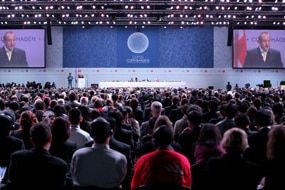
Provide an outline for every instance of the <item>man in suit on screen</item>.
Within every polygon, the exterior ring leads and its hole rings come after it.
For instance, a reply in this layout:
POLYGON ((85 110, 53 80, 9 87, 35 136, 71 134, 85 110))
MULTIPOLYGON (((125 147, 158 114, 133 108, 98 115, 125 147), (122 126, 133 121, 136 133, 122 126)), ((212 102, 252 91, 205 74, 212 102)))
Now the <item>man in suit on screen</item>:
POLYGON ((271 44, 271 35, 267 32, 261 32, 258 38, 259 47, 252 49, 247 51, 247 54, 245 59, 244 66, 246 68, 283 68, 280 51, 270 48, 271 44))
POLYGON ((27 59, 26 58, 26 54, 24 50, 15 47, 16 43, 16 36, 14 32, 13 32, 10 31, 5 33, 2 40, 4 44, 4 45, 0 50, 0 67, 28 67, 27 59))

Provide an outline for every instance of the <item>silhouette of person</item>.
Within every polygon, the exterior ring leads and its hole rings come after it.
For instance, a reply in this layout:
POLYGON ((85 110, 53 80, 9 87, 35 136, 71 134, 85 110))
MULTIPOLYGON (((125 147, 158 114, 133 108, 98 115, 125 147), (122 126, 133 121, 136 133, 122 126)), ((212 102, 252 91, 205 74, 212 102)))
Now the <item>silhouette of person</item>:
POLYGON ((67 78, 68 80, 68 88, 72 88, 73 77, 71 73, 70 72, 67 78))

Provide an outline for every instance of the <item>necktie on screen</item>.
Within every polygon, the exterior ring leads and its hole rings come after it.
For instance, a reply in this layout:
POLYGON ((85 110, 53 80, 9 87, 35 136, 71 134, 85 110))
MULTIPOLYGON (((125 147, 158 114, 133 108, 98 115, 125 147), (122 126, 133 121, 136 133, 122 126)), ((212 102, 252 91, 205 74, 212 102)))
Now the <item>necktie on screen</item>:
POLYGON ((8 56, 8 60, 10 61, 11 60, 12 52, 13 51, 9 51, 7 52, 8 56))
POLYGON ((268 52, 263 52, 263 57, 264 63, 266 61, 267 53, 268 52))

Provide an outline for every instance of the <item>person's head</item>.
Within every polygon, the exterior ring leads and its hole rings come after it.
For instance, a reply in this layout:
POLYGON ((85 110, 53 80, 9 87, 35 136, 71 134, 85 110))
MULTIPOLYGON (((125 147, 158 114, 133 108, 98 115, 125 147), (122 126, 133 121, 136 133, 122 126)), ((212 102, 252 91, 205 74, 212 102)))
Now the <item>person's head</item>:
POLYGON ((80 104, 83 105, 88 106, 89 102, 88 97, 84 96, 80 97, 80 104))
POLYGON ((28 132, 29 132, 31 127, 36 123, 38 123, 38 119, 36 115, 32 111, 28 110, 29 111, 25 111, 21 113, 19 120, 20 126, 23 131, 28 132))
POLYGON ((85 105, 79 105, 78 108, 81 112, 81 113, 83 120, 89 121, 90 119, 90 113, 91 111, 89 107, 85 105))
POLYGON ((51 125, 51 128, 52 132, 53 140, 58 141, 63 141, 63 142, 67 140, 70 136, 70 129, 68 120, 65 119, 61 117, 56 117, 51 125))
POLYGON ((71 92, 69 95, 69 99, 71 102, 77 100, 78 100, 79 97, 78 96, 75 92, 71 92))
POLYGON ((51 103, 51 98, 49 97, 45 97, 43 101, 45 105, 46 108, 50 108, 49 107, 51 103))
POLYGON ((31 140, 32 144, 36 147, 38 147, 43 148, 48 150, 52 141, 52 137, 51 128, 43 122, 38 122, 32 126, 30 130, 31 140))
POLYGON ((202 113, 196 110, 191 110, 193 111, 188 112, 187 116, 189 124, 193 127, 199 127, 202 122, 202 113))
POLYGON ((106 119, 102 117, 99 117, 97 118, 91 122, 91 130, 90 134, 92 138, 93 138, 95 143, 102 144, 109 144, 109 141, 110 137, 112 134, 113 133, 112 128, 110 124, 106 119))
POLYGON ((91 110, 90 114, 91 120, 93 120, 99 117, 100 115, 101 117, 101 112, 97 109, 95 108, 91 110))
POLYGON ((227 153, 232 152, 238 152, 243 153, 248 147, 248 140, 246 132, 243 130, 235 127, 230 129, 228 129, 224 134, 221 143, 222 147, 225 149, 227 153))
POLYGON ((172 144, 173 142, 174 137, 173 136, 173 130, 172 130, 168 127, 165 125, 160 125, 162 126, 158 126, 154 131, 153 136, 153 141, 156 147, 159 148, 164 148, 172 144))
POLYGON ((59 98, 58 97, 57 102, 59 105, 64 105, 65 103, 65 102, 64 98, 59 98))
POLYGON ((173 125, 171 121, 168 116, 164 115, 160 115, 156 120, 154 124, 154 129, 152 130, 156 130, 156 128, 158 128, 160 126, 164 125, 170 128, 171 129, 173 129, 173 125))
POLYGON ((245 130, 245 129, 249 127, 250 123, 250 119, 248 115, 246 114, 238 114, 240 115, 236 115, 238 116, 234 118, 235 124, 236 127, 240 128, 245 130))
POLYGON ((217 111, 219 104, 219 102, 215 99, 211 99, 208 104, 208 107, 210 111, 217 111))
POLYGON ((3 112, 0 112, 0 138, 3 137, 5 137, 9 135, 9 133, 13 128, 14 122, 12 118, 13 117, 11 117, 3 112))
POLYGON ((163 110, 162 104, 158 101, 153 101, 151 104, 151 112, 154 117, 159 116, 163 110))
POLYGON ((36 111, 39 110, 45 110, 46 106, 45 108, 45 103, 40 99, 39 99, 34 103, 34 107, 36 111))
POLYGON ((68 114, 70 123, 73 125, 79 125, 79 124, 82 119, 82 115, 80 109, 75 108, 71 108, 68 114))
POLYGON ((237 109, 237 105, 233 103, 228 103, 225 108, 225 115, 228 119, 232 119, 233 118, 237 115, 238 111, 237 109))
POLYGON ((270 110, 266 109, 262 109, 260 110, 259 110, 255 113, 254 118, 255 123, 257 128, 260 129, 258 128, 264 127, 271 126, 273 123, 272 112, 271 114, 270 110))
POLYGON ((55 106, 54 111, 55 116, 57 117, 64 116, 62 115, 66 114, 66 110, 64 106, 59 104, 55 106))
POLYGON ((123 120, 123 116, 122 112, 117 109, 110 109, 107 114, 108 119, 109 118, 113 118, 115 122, 115 128, 117 129, 121 128, 123 120))
POLYGON ((178 105, 179 101, 180 101, 179 96, 173 96, 171 100, 173 105, 178 105))
POLYGON ((283 125, 273 125, 268 134, 267 149, 267 158, 270 160, 276 159, 283 160, 285 159, 285 126, 283 125))
POLYGON ((94 103, 94 108, 98 108, 96 109, 101 108, 103 107, 103 100, 100 98, 95 98, 94 103))
POLYGON ((135 110, 136 110, 139 105, 139 102, 137 98, 133 98, 130 100, 130 104, 129 104, 132 109, 135 110))
POLYGON ((46 120, 48 117, 51 122, 55 119, 55 113, 53 111, 47 110, 48 111, 44 111, 42 117, 42 122, 45 118, 46 120))
POLYGON ((258 38, 258 42, 262 50, 267 52, 269 49, 271 45, 271 37, 269 33, 267 32, 264 32, 260 33, 260 34, 258 38))
POLYGON ((8 50, 12 51, 14 49, 16 42, 16 37, 15 33, 14 33, 10 31, 11 32, 6 32, 3 37, 3 42, 8 50))
POLYGON ((222 137, 219 129, 215 124, 209 123, 205 123, 201 128, 198 138, 197 143, 201 145, 207 145, 211 146, 212 145, 216 145, 220 144, 222 137))

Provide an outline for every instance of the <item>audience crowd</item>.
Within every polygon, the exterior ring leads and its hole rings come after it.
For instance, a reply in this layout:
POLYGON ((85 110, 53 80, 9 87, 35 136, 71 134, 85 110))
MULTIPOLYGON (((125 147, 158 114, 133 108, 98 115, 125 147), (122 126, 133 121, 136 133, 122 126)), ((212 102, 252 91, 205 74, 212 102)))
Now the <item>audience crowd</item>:
POLYGON ((18 86, 0 86, 0 153, 1 179, 1 189, 42 189, 46 187, 57 189, 86 189, 90 188, 105 189, 139 190, 141 186, 158 185, 166 185, 195 190, 224 190, 229 189, 258 190, 270 190, 285 189, 282 175, 278 175, 285 169, 285 91, 279 88, 239 88, 220 90, 211 89, 175 88, 57 88, 53 85, 45 88, 18 86))

